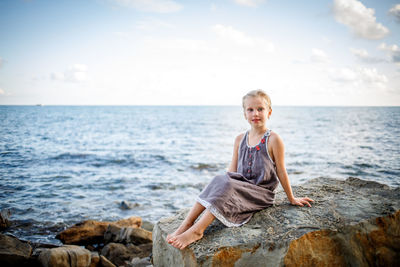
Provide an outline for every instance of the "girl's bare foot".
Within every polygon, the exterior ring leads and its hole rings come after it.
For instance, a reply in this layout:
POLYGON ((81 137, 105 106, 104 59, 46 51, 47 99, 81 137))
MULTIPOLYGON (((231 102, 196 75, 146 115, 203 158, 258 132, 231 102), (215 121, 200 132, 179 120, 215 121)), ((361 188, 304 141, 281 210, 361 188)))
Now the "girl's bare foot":
POLYGON ((183 249, 192 243, 202 238, 203 237, 203 233, 201 233, 191 228, 185 232, 179 235, 175 236, 175 237, 171 242, 170 244, 175 247, 182 250, 183 249))
POLYGON ((177 236, 183 233, 190 228, 193 224, 188 223, 186 224, 181 224, 178 229, 171 234, 167 235, 166 241, 171 244, 175 240, 177 236))

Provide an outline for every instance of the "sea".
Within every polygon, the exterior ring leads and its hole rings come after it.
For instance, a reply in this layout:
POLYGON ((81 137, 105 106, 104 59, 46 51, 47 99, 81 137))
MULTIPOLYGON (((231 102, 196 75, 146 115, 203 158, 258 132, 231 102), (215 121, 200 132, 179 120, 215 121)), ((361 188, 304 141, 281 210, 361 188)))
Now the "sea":
MULTIPOLYGON (((34 242, 61 244, 55 237, 58 232, 84 220, 114 221, 132 216, 140 216, 143 220, 154 224, 162 217, 170 216, 180 209, 189 207, 195 202, 195 198, 214 176, 225 172, 232 158, 233 144, 235 137, 249 128, 240 106, 0 106, 0 211, 11 211, 12 226, 4 232, 34 242)), ((298 107, 276 106, 267 127, 280 135, 285 143, 285 162, 291 183, 296 186, 316 177, 329 177, 339 179, 353 177, 380 182, 395 187, 400 186, 400 107, 298 107)))

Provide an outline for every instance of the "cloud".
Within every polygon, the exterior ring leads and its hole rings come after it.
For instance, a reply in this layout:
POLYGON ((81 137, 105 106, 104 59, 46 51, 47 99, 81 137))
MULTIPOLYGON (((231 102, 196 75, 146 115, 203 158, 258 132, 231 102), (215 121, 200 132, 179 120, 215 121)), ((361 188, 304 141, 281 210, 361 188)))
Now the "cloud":
POLYGON ((389 11, 389 14, 393 15, 396 18, 397 22, 400 22, 400 4, 396 4, 396 5, 392 7, 389 11))
POLYGON ((81 82, 85 82, 87 79, 87 73, 88 69, 86 65, 82 64, 74 64, 74 65, 70 67, 66 70, 63 72, 55 72, 51 73, 50 77, 52 80, 56 80, 70 82, 74 82, 78 83, 81 82))
POLYGON ((136 9, 140 11, 150 12, 161 13, 170 13, 179 11, 184 8, 183 7, 183 6, 171 0, 115 0, 116 2, 122 6, 130 7, 136 9))
POLYGON ((396 63, 400 63, 400 50, 399 46, 395 45, 396 44, 390 45, 385 44, 387 43, 381 43, 378 48, 379 49, 387 52, 392 62, 396 63))
POLYGON ((370 68, 358 67, 356 68, 347 68, 333 69, 329 70, 331 80, 338 82, 347 83, 352 83, 356 86, 372 87, 385 88, 388 82, 388 78, 383 74, 378 73, 377 68, 370 68))
POLYGON ((264 0, 234 0, 235 2, 236 3, 240 5, 251 7, 256 7, 260 5, 266 1, 264 0))
POLYGON ((357 78, 357 73, 353 70, 349 68, 342 68, 338 69, 331 69, 330 72, 330 76, 332 80, 339 82, 351 82, 356 80, 357 78))
POLYGON ((0 88, 0 95, 5 95, 6 93, 4 90, 0 88))
POLYGON ((370 56, 366 49, 360 49, 350 48, 350 50, 352 53, 356 58, 358 60, 361 62, 370 64, 374 63, 378 63, 386 61, 383 59, 377 58, 370 56))
POLYGON ((4 64, 5 61, 4 60, 1 56, 0 59, 0 70, 4 64))
POLYGON ((312 62, 321 63, 325 63, 329 62, 329 58, 326 53, 322 50, 314 48, 312 50, 311 60, 312 62))
POLYGON ((226 26, 218 24, 212 27, 212 28, 215 33, 221 38, 240 46, 249 47, 253 47, 258 46, 262 47, 265 51, 269 52, 273 52, 275 50, 275 46, 270 42, 266 40, 261 38, 253 37, 249 36, 242 32, 237 30, 230 26, 226 26))
POLYGON ((376 18, 374 14, 375 13, 374 9, 365 7, 360 1, 354 0, 334 0, 333 9, 334 14, 336 21, 349 27, 352 32, 357 36, 362 38, 374 40, 384 38, 389 32, 389 30, 381 24, 376 22, 376 18))

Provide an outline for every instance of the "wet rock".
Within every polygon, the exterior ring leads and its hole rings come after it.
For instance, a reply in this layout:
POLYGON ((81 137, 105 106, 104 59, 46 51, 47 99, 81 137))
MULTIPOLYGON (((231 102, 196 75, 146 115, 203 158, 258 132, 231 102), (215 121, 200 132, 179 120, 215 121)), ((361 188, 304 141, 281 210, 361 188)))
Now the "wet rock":
POLYGON ((101 255, 100 256, 100 266, 103 267, 116 267, 116 265, 115 265, 105 257, 101 255))
POLYGON ((398 218, 400 207, 400 188, 393 188, 377 183, 354 178, 343 180, 324 178, 317 178, 302 185, 293 187, 296 196, 307 196, 316 200, 312 208, 292 206, 287 203, 285 193, 281 191, 277 193, 275 206, 256 213, 248 223, 240 227, 228 228, 216 220, 207 229, 203 238, 182 251, 175 248, 165 242, 166 236, 177 228, 187 214, 188 210, 181 211, 175 216, 162 219, 155 225, 153 233, 153 260, 154 266, 292 266, 316 266, 325 261, 333 265, 324 266, 390 266, 395 262, 399 262, 400 226, 398 218))
POLYGON ((29 259, 32 253, 32 247, 28 243, 20 241, 20 240, 14 237, 2 234, 0 234, 0 266, 20 266, 29 265, 30 259, 29 259))
POLYGON ((149 256, 148 258, 141 258, 143 259, 136 257, 138 258, 133 258, 131 262, 127 264, 127 267, 145 267, 152 266, 149 256))
POLYGON ((4 230, 11 226, 11 223, 9 219, 11 215, 11 214, 10 210, 6 209, 4 209, 0 211, 0 230, 4 230))
POLYGON ((131 244, 126 245, 118 243, 109 243, 102 249, 101 254, 111 261, 114 264, 118 266, 124 265, 126 261, 130 262, 134 258, 138 257, 141 258, 147 257, 151 254, 152 245, 151 243, 145 244, 138 246, 131 244))
POLYGON ((115 225, 109 225, 104 235, 104 239, 105 243, 113 242, 120 243, 125 243, 123 244, 132 243, 138 245, 152 242, 152 233, 148 231, 141 228, 124 227, 120 227, 115 225))
POLYGON ((128 210, 136 208, 140 206, 138 203, 133 203, 126 201, 121 201, 121 202, 119 206, 120 209, 124 210, 128 210))
POLYGON ((98 252, 91 252, 91 259, 89 267, 98 267, 100 264, 100 256, 98 252))
POLYGON ((85 245, 92 244, 102 243, 105 231, 109 225, 114 225, 122 227, 127 227, 140 228, 142 221, 140 217, 132 217, 114 222, 104 222, 89 220, 79 223, 63 231, 55 237, 60 240, 65 244, 85 245))
POLYGON ((43 250, 40 254, 38 258, 43 267, 51 267, 55 266, 60 267, 68 267, 72 266, 81 267, 88 267, 91 262, 91 252, 81 247, 73 245, 67 245, 61 247, 43 250))
POLYGON ((148 221, 143 221, 142 224, 141 228, 142 228, 148 231, 152 232, 154 227, 154 224, 148 221))

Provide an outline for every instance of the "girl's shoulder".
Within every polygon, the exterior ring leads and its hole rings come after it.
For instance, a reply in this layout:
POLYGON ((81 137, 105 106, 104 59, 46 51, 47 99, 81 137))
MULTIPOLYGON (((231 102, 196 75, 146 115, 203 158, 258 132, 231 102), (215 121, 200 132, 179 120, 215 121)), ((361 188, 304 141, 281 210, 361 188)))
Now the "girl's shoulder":
POLYGON ((235 141, 235 145, 239 145, 242 140, 244 137, 246 133, 247 132, 242 132, 244 133, 240 133, 240 134, 236 136, 235 141))
POLYGON ((276 145, 283 145, 283 141, 279 134, 274 131, 270 131, 269 140, 269 142, 267 142, 273 146, 276 145))

